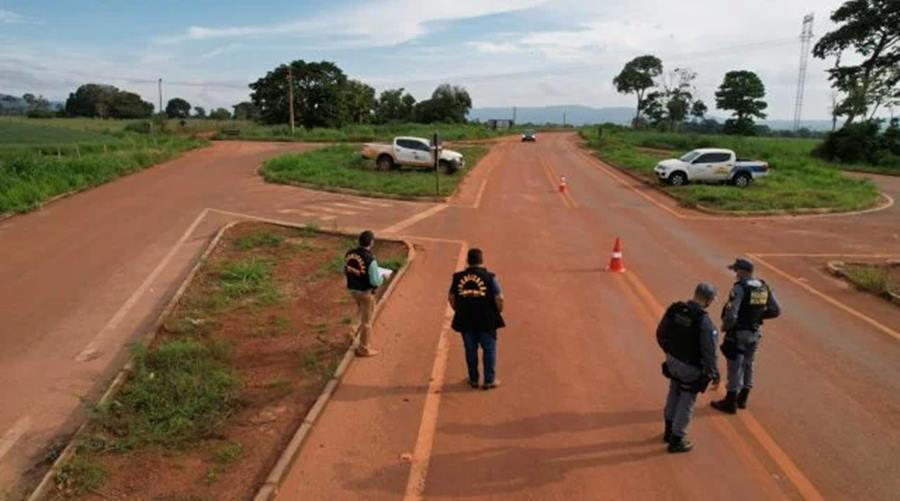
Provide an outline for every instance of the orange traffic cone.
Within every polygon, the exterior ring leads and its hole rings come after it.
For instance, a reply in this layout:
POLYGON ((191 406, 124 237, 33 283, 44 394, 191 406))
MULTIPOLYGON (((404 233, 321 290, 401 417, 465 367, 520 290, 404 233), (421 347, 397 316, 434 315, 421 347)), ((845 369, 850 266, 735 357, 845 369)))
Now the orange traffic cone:
POLYGON ((626 272, 622 255, 621 244, 620 239, 618 236, 615 241, 614 247, 610 261, 606 271, 613 272, 626 272))
POLYGON ((566 177, 561 175, 560 179, 560 183, 558 188, 560 193, 566 193, 567 189, 567 184, 566 177))

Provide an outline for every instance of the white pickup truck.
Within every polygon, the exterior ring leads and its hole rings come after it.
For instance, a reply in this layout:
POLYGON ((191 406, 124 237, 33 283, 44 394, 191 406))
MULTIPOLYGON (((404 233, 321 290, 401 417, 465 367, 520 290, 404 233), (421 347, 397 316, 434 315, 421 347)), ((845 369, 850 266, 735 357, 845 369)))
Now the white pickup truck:
MULTIPOLYGON (((374 159, 379 170, 389 170, 401 166, 407 166, 419 169, 432 169, 434 165, 433 148, 429 140, 417 137, 395 137, 392 144, 378 143, 367 143, 363 145, 362 156, 368 159, 374 159)), ((438 147, 438 162, 439 168, 446 173, 451 174, 465 167, 463 155, 459 152, 438 147)))
POLYGON ((754 179, 768 175, 769 167, 767 162, 738 159, 732 150, 724 149, 703 148, 693 150, 678 159, 667 159, 659 162, 654 169, 661 181, 677 187, 692 182, 719 182, 729 183, 742 188, 749 186, 754 179))

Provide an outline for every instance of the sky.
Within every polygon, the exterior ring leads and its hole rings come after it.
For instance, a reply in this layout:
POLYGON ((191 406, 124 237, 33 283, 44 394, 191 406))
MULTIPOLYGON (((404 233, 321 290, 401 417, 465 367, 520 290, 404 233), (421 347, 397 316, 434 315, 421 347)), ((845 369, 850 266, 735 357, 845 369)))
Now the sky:
MULTIPOLYGON (((792 119, 800 52, 799 35, 804 14, 815 13, 814 35, 820 36, 834 27, 828 18, 843 0, 557 0, 331 0, 214 0, 0 0, 0 93, 19 95, 28 91, 61 101, 82 82, 108 83, 137 93, 157 105, 157 79, 163 78, 163 101, 179 96, 206 108, 227 107, 249 98, 247 85, 278 65, 295 59, 333 61, 351 77, 381 89, 403 87, 421 101, 442 81, 466 87, 475 107, 504 106, 583 105, 595 107, 635 106, 635 97, 617 93, 611 81, 629 59, 646 53, 659 56, 667 70, 685 66, 697 72, 696 88, 715 116, 727 114, 714 110, 714 93, 727 71, 741 69, 757 72, 766 87, 769 119, 792 119)), ((832 93, 825 71, 834 61, 810 58, 805 90, 803 119, 829 118, 832 93)))

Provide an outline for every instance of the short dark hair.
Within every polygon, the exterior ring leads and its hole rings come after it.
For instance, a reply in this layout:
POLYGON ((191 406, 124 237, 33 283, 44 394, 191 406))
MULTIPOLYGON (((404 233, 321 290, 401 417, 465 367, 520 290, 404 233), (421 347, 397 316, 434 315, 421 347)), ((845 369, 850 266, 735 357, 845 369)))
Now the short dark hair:
POLYGON ((470 265, 479 265, 483 263, 483 253, 481 249, 477 248, 473 248, 468 250, 467 257, 467 263, 470 265))
POLYGON ((374 238, 374 233, 369 230, 364 230, 359 236, 358 241, 360 246, 365 247, 372 245, 374 238))

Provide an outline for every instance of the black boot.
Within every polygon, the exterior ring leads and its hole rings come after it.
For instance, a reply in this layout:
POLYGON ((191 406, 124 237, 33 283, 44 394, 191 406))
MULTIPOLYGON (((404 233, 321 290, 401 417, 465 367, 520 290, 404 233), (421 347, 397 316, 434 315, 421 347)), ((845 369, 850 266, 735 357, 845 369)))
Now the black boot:
POLYGON ((744 388, 738 393, 736 403, 738 408, 742 409, 746 409, 748 397, 750 392, 750 388, 744 388))
POLYGON ((673 422, 666 419, 665 424, 665 429, 663 439, 664 443, 668 443, 671 441, 672 435, 672 430, 673 422))
POLYGON ((688 452, 693 449, 693 444, 684 437, 675 436, 673 435, 672 439, 669 444, 667 451, 670 453, 681 453, 688 452))
POLYGON ((737 404, 736 406, 737 394, 734 392, 727 392, 725 398, 721 400, 711 402, 711 406, 719 411, 724 412, 730 414, 735 414, 737 411, 737 404))

